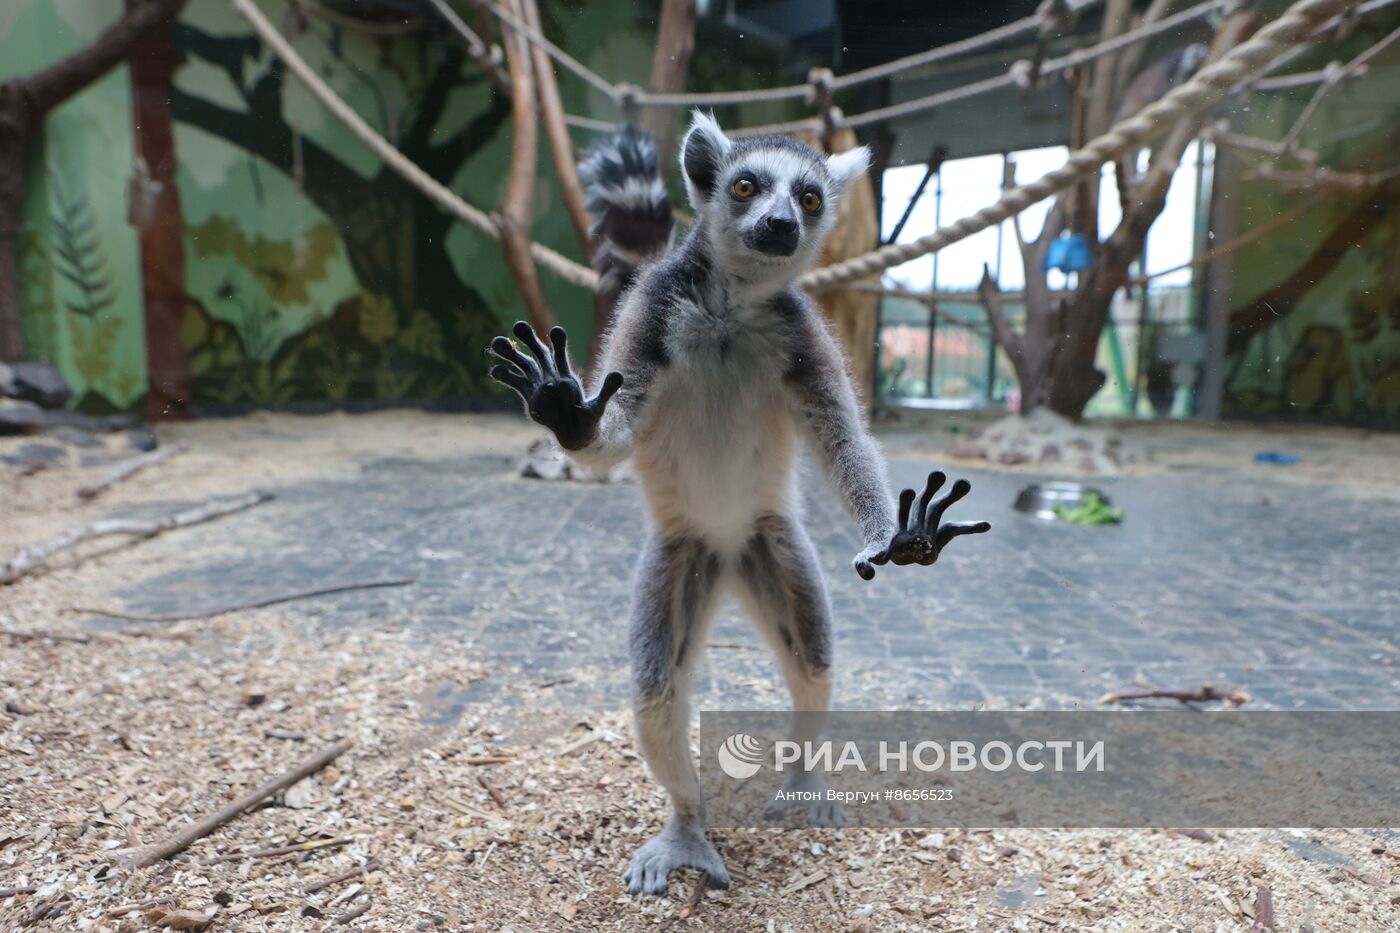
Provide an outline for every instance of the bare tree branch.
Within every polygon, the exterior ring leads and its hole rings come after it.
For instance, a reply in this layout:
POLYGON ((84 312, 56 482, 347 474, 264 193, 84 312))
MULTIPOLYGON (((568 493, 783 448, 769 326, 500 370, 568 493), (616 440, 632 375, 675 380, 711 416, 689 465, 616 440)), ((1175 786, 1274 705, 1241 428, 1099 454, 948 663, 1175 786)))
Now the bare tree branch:
MULTIPOLYGON (((592 220, 587 209, 585 192, 577 174, 572 141, 565 120, 565 116, 552 61, 545 50, 538 46, 532 46, 533 64, 544 125, 562 197, 586 258, 592 261, 593 245, 590 231, 592 220)), ((538 32, 543 30, 537 0, 520 0, 526 22, 538 32)))
MULTIPOLYGON (((538 111, 529 46, 525 37, 515 30, 506 30, 503 39, 511 79, 513 120, 512 155, 506 190, 498 218, 505 258, 521 294, 526 313, 537 332, 544 334, 557 323, 543 291, 530 249, 530 234, 537 155, 538 111)), ((510 2, 512 14, 521 16, 520 0, 510 2)))
MULTIPOLYGON (((650 75, 649 90, 654 93, 675 93, 683 91, 695 45, 696 13, 695 0, 663 0, 660 13, 657 42, 650 75)), ((679 108, 653 106, 645 108, 642 118, 642 129, 651 134, 657 147, 663 173, 670 163, 679 108)))
POLYGON ((986 264, 984 264, 983 276, 978 285, 978 292, 989 320, 996 341, 1006 353, 1018 373, 1018 380, 1025 367, 1025 351, 1021 335, 1016 332, 1005 314, 999 289, 986 264))

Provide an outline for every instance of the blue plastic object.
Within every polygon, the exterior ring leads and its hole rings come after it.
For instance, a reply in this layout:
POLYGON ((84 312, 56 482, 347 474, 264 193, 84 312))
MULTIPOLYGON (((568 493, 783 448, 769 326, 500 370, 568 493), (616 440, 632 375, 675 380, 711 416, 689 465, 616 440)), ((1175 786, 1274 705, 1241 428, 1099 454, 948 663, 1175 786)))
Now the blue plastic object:
POLYGON ((1087 237, 1082 234, 1068 234, 1061 236, 1051 243, 1043 263, 1044 270, 1057 269, 1063 273, 1080 272, 1093 267, 1093 257, 1087 237))
POLYGON ((1257 463, 1265 464, 1282 465, 1284 466, 1298 464, 1299 460, 1298 456, 1286 453, 1274 451, 1264 451, 1256 454, 1254 458, 1257 463))

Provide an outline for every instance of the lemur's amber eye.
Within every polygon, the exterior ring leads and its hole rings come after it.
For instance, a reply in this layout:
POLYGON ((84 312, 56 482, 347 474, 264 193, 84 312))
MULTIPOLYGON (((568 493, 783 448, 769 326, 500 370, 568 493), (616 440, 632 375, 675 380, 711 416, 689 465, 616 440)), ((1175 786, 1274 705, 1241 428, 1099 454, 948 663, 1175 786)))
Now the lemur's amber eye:
POLYGON ((822 199, 820 195, 815 192, 810 191, 803 194, 800 202, 803 209, 810 213, 817 211, 822 206, 822 199))
POLYGON ((739 178, 733 183, 732 190, 736 196, 747 199, 755 194, 757 189, 754 181, 748 178, 739 178))

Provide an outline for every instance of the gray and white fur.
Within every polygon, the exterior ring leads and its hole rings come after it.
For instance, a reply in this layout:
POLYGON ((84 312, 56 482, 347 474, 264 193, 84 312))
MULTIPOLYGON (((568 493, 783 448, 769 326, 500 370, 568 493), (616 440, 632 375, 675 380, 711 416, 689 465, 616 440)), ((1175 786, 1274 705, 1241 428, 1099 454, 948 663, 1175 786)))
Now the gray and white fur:
POLYGON ((674 223, 671 201, 659 171, 657 150, 651 138, 627 123, 619 131, 589 146, 578 163, 578 174, 586 193, 586 205, 595 222, 590 231, 596 247, 593 265, 600 275, 599 302, 611 311, 623 291, 632 284, 637 270, 641 265, 658 260, 671 245, 674 223))
MULTIPOLYGON (((839 348, 814 304, 793 282, 814 264, 845 192, 868 168, 866 148, 826 157, 787 137, 727 138, 711 117, 697 113, 681 148, 681 163, 696 222, 679 248, 637 272, 635 284, 622 296, 603 346, 590 397, 573 374, 562 329, 551 331, 552 353, 523 321, 514 331, 532 355, 497 337, 491 348, 502 361, 492 375, 521 393, 531 417, 550 428, 572 457, 601 471, 630 456, 652 519, 635 578, 629 635, 637 739, 652 773, 668 792, 675 813, 664 829, 638 850, 624 876, 631 893, 665 894, 671 870, 689 868, 704 871, 711 887, 728 887, 729 875, 705 833, 705 805, 689 749, 691 684, 718 600, 726 590, 736 594, 778 662, 791 694, 793 739, 814 739, 823 726, 831 695, 832 645, 831 608, 815 551, 800 521, 795 464, 800 443, 812 448, 858 525, 865 545, 853 562, 862 579, 872 579, 877 564, 931 564, 952 537, 987 531, 987 523, 941 523, 943 511, 971 488, 961 479, 936 500, 944 474, 933 473, 915 511, 912 488, 893 499, 882 454, 868 433, 839 348)), ((818 804, 807 810, 808 822, 829 825, 844 821, 838 805, 818 804)), ((789 788, 820 788, 820 775, 790 775, 789 788)))

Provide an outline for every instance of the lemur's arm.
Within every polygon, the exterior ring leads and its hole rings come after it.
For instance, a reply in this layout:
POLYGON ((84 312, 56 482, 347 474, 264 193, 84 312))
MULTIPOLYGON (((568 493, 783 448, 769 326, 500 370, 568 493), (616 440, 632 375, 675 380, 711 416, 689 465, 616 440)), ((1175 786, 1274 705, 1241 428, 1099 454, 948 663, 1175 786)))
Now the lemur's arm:
POLYGON ((958 479, 942 497, 933 498, 946 479, 942 472, 933 471, 914 511, 915 489, 905 489, 900 493, 898 517, 894 513, 884 459, 865 427, 841 352, 811 303, 799 297, 794 318, 797 326, 786 378, 830 475, 860 526, 865 545, 853 562, 858 575, 867 580, 874 578, 874 566, 893 561, 896 565, 934 563, 945 545, 955 537, 989 531, 990 523, 942 523, 943 512, 971 490, 965 479, 958 479))
POLYGON ((785 379, 828 473, 863 534, 864 548, 854 564, 862 577, 869 579, 874 573, 869 562, 885 548, 898 528, 883 455, 866 429, 840 349, 820 319, 819 313, 804 296, 792 296, 794 332, 785 379))
POLYGON ((552 349, 546 348, 529 324, 518 321, 513 332, 534 357, 525 355, 505 337, 494 338, 490 350, 502 363, 491 370, 492 377, 518 392, 531 419, 553 431, 559 443, 577 461, 602 471, 626 458, 631 452, 634 427, 655 374, 665 362, 657 321, 648 321, 635 292, 618 307, 595 372, 607 374, 593 380, 594 397, 588 398, 569 362, 565 332, 558 326, 549 333, 552 349))
POLYGON ((632 451, 635 434, 644 415, 648 398, 656 378, 666 365, 667 357, 664 343, 665 325, 655 310, 663 303, 647 299, 650 290, 643 285, 630 290, 616 308, 612 325, 604 339, 595 373, 621 372, 626 376, 623 384, 604 414, 595 437, 589 445, 569 451, 574 459, 597 470, 605 470, 628 457, 632 451))

